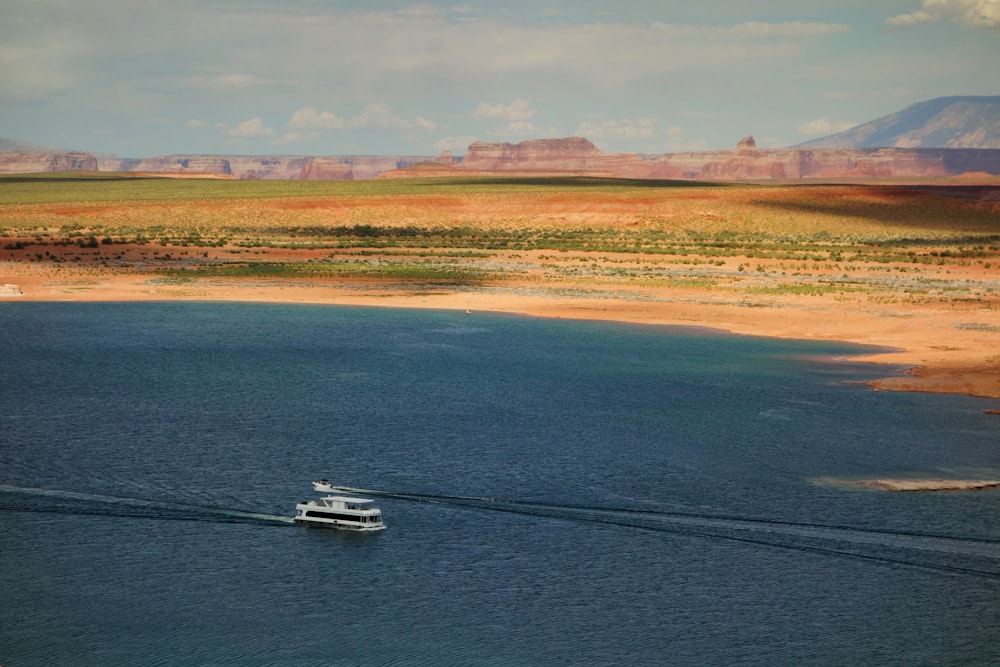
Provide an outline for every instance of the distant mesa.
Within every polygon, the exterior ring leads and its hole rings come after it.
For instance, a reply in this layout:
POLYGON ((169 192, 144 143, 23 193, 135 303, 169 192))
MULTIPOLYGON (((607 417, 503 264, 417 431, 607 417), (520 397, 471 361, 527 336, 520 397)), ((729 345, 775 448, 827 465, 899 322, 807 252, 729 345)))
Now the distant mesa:
POLYGON ((474 141, 461 158, 446 150, 437 156, 396 156, 178 155, 131 158, 59 150, 0 138, 0 174, 69 171, 143 172, 181 177, 222 177, 246 179, 309 180, 355 180, 466 175, 563 175, 649 179, 739 180, 826 178, 933 177, 967 174, 1000 175, 1000 97, 945 97, 923 102, 844 132, 789 148, 759 149, 753 135, 744 136, 733 149, 656 154, 606 153, 585 137, 533 139, 517 143, 474 141))
POLYGON ((71 171, 98 171, 98 160, 90 153, 75 152, 43 151, 15 151, 0 153, 0 174, 25 173, 45 173, 71 171))
POLYGON ((173 173, 177 174, 194 173, 206 173, 230 176, 233 174, 228 158, 220 156, 167 156, 141 160, 131 171, 154 173, 173 173))
POLYGON ((458 163, 458 159, 453 155, 451 151, 445 150, 440 153, 433 161, 434 164, 450 166, 454 166, 458 163))
MULTIPOLYGON (((245 180, 364 180, 373 178, 383 172, 404 167, 431 159, 424 156, 303 156, 269 155, 248 156, 242 155, 212 156, 172 155, 146 158, 140 160, 105 156, 100 159, 100 171, 111 171, 193 175, 200 174, 221 174, 245 180)), ((0 170, 4 156, 0 153, 0 170)))
POLYGON ((327 158, 312 158, 306 164, 300 172, 298 180, 353 180, 353 172, 351 166, 345 163, 327 158))
POLYGON ((421 177, 462 174, 535 175, 576 175, 644 179, 751 180, 815 178, 934 177, 976 172, 993 175, 1000 174, 1000 150, 944 149, 758 149, 752 135, 748 135, 732 150, 707 151, 653 155, 626 153, 604 153, 588 140, 580 137, 523 141, 519 143, 477 141, 470 145, 465 157, 453 166, 427 165, 384 173, 379 178, 421 177))

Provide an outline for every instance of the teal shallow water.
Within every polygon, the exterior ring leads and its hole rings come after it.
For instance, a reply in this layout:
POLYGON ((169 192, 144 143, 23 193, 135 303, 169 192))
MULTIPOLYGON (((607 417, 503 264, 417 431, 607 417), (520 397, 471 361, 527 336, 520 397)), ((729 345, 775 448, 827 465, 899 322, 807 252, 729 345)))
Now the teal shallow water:
POLYGON ((964 397, 872 392, 859 383, 888 371, 848 360, 856 346, 718 335, 707 331, 438 312, 236 304, 14 304, 0 306, 0 585, 0 665, 232 665, 623 664, 987 664, 1000 661, 1000 493, 892 494, 814 482, 899 474, 991 474, 1000 472, 1000 421, 982 412, 991 402, 964 397), (305 529, 284 522, 318 477, 376 491, 389 529, 371 537, 305 529))

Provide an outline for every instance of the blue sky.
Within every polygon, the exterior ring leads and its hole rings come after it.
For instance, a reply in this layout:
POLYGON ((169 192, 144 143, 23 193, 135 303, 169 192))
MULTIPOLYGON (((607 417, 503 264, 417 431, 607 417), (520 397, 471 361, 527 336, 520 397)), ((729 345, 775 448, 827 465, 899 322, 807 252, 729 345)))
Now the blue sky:
POLYGON ((0 136, 59 147, 132 156, 179 153, 292 154, 435 154, 446 149, 461 155, 472 140, 505 141, 581 135, 605 150, 656 153, 733 147, 741 137, 753 133, 760 147, 781 147, 829 134, 941 95, 1000 95, 1000 0, 646 0, 545 0, 418 2, 307 0, 0 0, 0 136))

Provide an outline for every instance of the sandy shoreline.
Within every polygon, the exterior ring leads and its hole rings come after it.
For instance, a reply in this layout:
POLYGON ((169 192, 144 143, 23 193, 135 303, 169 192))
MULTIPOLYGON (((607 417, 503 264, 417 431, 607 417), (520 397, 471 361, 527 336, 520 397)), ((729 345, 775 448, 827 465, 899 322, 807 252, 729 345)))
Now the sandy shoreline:
POLYGON ((0 268, 0 281, 19 285, 24 295, 6 298, 2 301, 154 301, 179 300, 266 302, 458 310, 463 311, 512 313, 538 317, 617 321, 642 324, 707 327, 737 334, 796 339, 841 341, 881 347, 886 350, 857 358, 864 361, 908 368, 906 373, 893 368, 884 379, 871 383, 874 389, 953 393, 1000 399, 1000 326, 976 324, 997 321, 1000 298, 984 301, 949 303, 872 303, 863 299, 784 295, 757 300, 710 296, 699 290, 645 288, 628 291, 597 286, 583 291, 579 285, 503 282, 499 284, 457 288, 433 285, 412 286, 371 281, 274 280, 242 279, 173 281, 151 275, 63 269, 56 275, 42 271, 39 266, 13 262, 0 268))

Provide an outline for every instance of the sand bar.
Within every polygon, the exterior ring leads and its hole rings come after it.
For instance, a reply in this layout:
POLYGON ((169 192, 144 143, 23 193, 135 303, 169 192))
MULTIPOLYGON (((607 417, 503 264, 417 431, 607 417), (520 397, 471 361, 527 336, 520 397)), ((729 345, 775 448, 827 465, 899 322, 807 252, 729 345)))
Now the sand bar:
POLYGON ((876 480, 862 480, 859 484, 884 490, 905 492, 922 491, 963 491, 988 489, 1000 487, 1000 480, 968 480, 946 479, 923 479, 919 480, 897 479, 878 479, 876 480))

